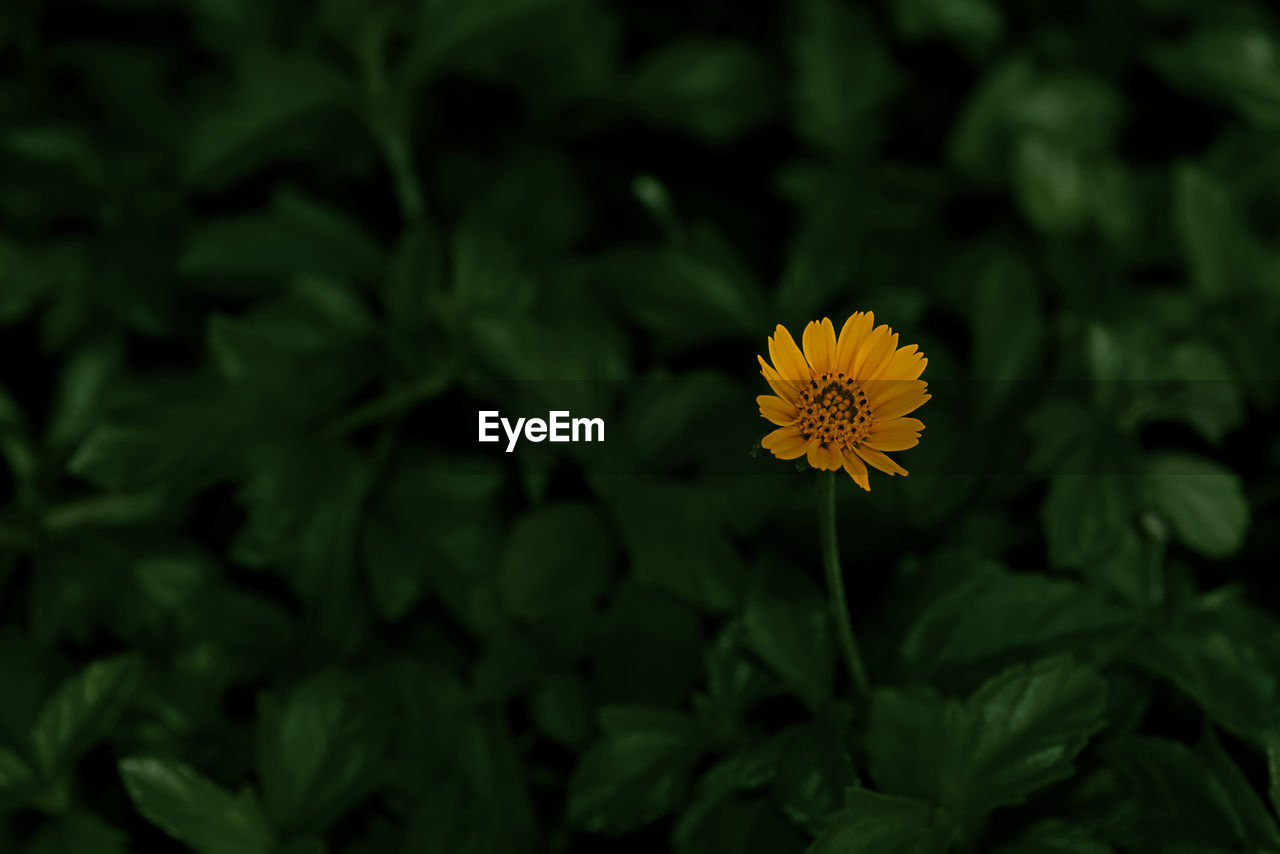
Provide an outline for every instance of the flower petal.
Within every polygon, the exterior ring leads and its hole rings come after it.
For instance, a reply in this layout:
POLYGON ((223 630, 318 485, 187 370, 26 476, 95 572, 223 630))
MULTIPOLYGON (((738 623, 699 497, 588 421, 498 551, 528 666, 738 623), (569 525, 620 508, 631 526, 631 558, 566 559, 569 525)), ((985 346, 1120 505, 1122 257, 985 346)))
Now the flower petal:
POLYGON ((914 380, 919 378, 929 361, 922 354, 917 352, 918 348, 915 344, 900 348, 896 351, 883 369, 870 379, 883 380, 914 380))
POLYGON ((814 374, 817 375, 834 370, 836 342, 833 325, 827 317, 820 322, 812 321, 806 325, 802 338, 804 354, 814 374))
POLYGON ((772 395, 760 395, 756 399, 761 415, 778 426, 791 426, 799 415, 795 406, 783 398, 772 395))
POLYGON ((812 374, 803 354, 788 331, 781 325, 777 325, 774 336, 769 339, 769 351, 771 360, 780 376, 784 379, 806 384, 811 378, 812 374))
POLYGON ((862 460, 853 453, 847 451, 842 455, 843 468, 859 486, 866 491, 870 491, 868 471, 862 460))
POLYGON ((807 447, 812 440, 806 439, 798 426, 782 427, 773 431, 764 437, 761 442, 762 446, 771 451, 775 457, 786 460, 795 459, 805 454, 807 447))
POLYGON ((823 335, 831 354, 831 370, 834 370, 836 365, 835 359, 837 344, 837 337, 835 328, 833 323, 829 317, 824 317, 822 321, 823 335))
POLYGON ((904 417, 878 421, 871 427, 868 439, 864 442, 868 447, 884 452, 905 450, 917 445, 919 441, 919 433, 926 427, 919 419, 904 417))
POLYGON ((880 451, 870 448, 865 443, 855 447, 855 452, 868 464, 891 476, 895 474, 908 475, 907 471, 880 451))
POLYGON ((777 459, 784 460, 794 460, 806 455, 807 449, 811 442, 802 442, 797 445, 786 445, 771 450, 771 452, 777 459))
POLYGON ((761 372, 772 389, 779 397, 797 405, 801 399, 797 385, 782 378, 759 354, 758 359, 761 366, 761 372))
POLYGON ((893 419, 908 414, 918 408, 931 398, 931 395, 914 389, 904 392, 872 405, 873 416, 876 421, 893 419))
POLYGON ((882 324, 871 333, 855 359, 852 368, 852 376, 856 379, 870 379, 873 375, 874 371, 883 366, 896 347, 898 338, 887 325, 882 324))
POLYGON ((917 418, 907 417, 899 417, 890 419, 876 421, 870 429, 869 434, 873 437, 883 432, 922 432, 925 428, 925 424, 917 418))
POLYGON ((773 430, 761 440, 761 445, 767 449, 771 449, 788 440, 796 438, 802 438, 802 432, 800 427, 792 425, 773 430))
POLYGON ((865 340, 870 333, 874 322, 874 314, 870 312, 858 312, 851 315, 844 324, 839 336, 836 351, 836 371, 851 375, 854 361, 865 340))
POLYGON ((819 470, 829 471, 839 469, 842 463, 841 455, 833 449, 820 443, 816 443, 808 448, 807 455, 807 460, 812 467, 819 470))
POLYGON ((882 434, 870 436, 863 444, 867 447, 884 452, 895 452, 909 449, 916 446, 919 442, 919 434, 912 432, 887 432, 882 434))
POLYGON ((880 410, 903 398, 917 397, 926 393, 927 389, 927 382, 920 380, 883 380, 865 381, 860 384, 866 391, 871 409, 877 416, 877 420, 882 420, 898 416, 880 414, 880 410))

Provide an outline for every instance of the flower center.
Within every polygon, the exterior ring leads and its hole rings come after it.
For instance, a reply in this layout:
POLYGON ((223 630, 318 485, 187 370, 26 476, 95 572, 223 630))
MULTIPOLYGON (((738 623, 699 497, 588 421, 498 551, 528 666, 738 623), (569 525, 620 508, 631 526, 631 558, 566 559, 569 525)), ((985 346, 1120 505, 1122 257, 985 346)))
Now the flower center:
POLYGON ((855 446, 867 438, 872 422, 870 408, 865 390, 851 378, 840 372, 828 372, 813 378, 802 392, 802 404, 799 409, 799 425, 806 439, 816 436, 825 444, 838 448, 855 446))

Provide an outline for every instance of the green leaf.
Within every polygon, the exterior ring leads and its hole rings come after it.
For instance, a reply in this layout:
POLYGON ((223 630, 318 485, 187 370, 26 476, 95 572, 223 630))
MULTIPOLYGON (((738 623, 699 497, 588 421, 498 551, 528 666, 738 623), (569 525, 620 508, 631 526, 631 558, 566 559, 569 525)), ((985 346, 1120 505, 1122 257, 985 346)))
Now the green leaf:
POLYGON ((1211 442, 1218 442, 1229 432, 1242 424, 1245 418, 1245 410, 1240 387, 1233 370, 1217 350, 1201 343, 1191 342, 1177 346, 1161 356, 1159 379, 1163 380, 1145 400, 1144 421, 1162 419, 1185 422, 1211 442))
POLYGON ((238 405, 262 422, 290 425, 311 422, 332 412, 373 379, 378 366, 370 351, 374 324, 362 302, 347 287, 327 280, 303 277, 281 292, 278 297, 259 303, 252 312, 239 317, 213 315, 208 327, 208 345, 214 365, 230 383, 238 405))
MULTIPOLYGON (((287 54, 276 51, 261 51, 250 48, 237 55, 234 84, 197 104, 186 145, 182 149, 185 180, 199 187, 218 187, 254 171, 273 160, 320 148, 318 140, 333 144, 332 132, 325 136, 318 134, 317 118, 332 120, 354 104, 355 89, 345 75, 320 52, 287 54)), ((327 146, 331 164, 335 149, 327 146)))
MULTIPOLYGON (((785 747, 789 742, 789 738, 801 725, 797 725, 776 736, 748 741, 727 756, 710 767, 699 777, 692 812, 706 807, 711 802, 722 800, 740 793, 760 790, 775 782, 785 747)), ((844 708, 844 723, 848 724, 848 709, 844 708)), ((687 811, 681 822, 688 817, 687 811)))
POLYGON ((418 535, 405 532, 391 515, 395 510, 374 511, 367 517, 361 531, 361 552, 374 606, 384 620, 399 621, 411 612, 428 588, 432 566, 441 559, 429 545, 420 549, 417 545, 418 535))
POLYGON ((1093 734, 1104 726, 1106 683, 1093 669, 1060 657, 1013 668, 983 685, 966 701, 963 723, 952 731, 952 743, 961 761, 960 772, 946 792, 947 799, 975 813, 1021 802, 1031 791, 1072 774, 1072 761, 1093 734))
POLYGON ((360 687, 353 677, 334 671, 310 680, 295 688, 284 701, 265 700, 259 714, 257 763, 265 805, 276 826, 284 830, 327 829, 381 782, 383 737, 360 703, 360 687))
POLYGON ((502 541, 495 502, 503 481, 495 466, 415 449, 401 453, 368 512, 362 534, 362 553, 375 605, 385 620, 403 619, 434 584, 447 580, 452 573, 469 579, 487 574, 497 566, 502 541), (430 514, 422 514, 423 507, 434 508, 430 514))
POLYGON ((1006 252, 993 255, 984 265, 977 281, 972 301, 971 322, 974 333, 972 374, 980 384, 994 383, 996 396, 1011 390, 1011 381, 1029 378, 1038 366, 1044 323, 1039 287, 1029 266, 1021 256, 1006 252))
MULTIPOLYGON (((567 109, 586 100, 612 101, 618 97, 619 68, 624 33, 619 9, 589 0, 512 0, 512 6, 524 6, 533 16, 523 22, 518 15, 497 24, 494 31, 471 49, 457 52, 448 64, 456 71, 487 84, 501 86, 539 113, 567 109)), ((534 231, 562 227, 558 209, 550 207, 557 212, 534 231)), ((486 9, 506 7, 504 0, 494 0, 486 9)), ((494 158, 481 155, 483 160, 492 167, 494 158)), ((512 212, 525 217, 531 212, 512 212)))
POLYGON ((1218 298, 1250 290, 1260 261, 1258 250, 1248 226, 1225 189, 1209 174, 1199 167, 1191 164, 1182 164, 1175 173, 1173 216, 1190 272, 1191 282, 1196 293, 1205 298, 1218 298))
POLYGON ((92 814, 85 812, 72 812, 44 826, 32 840, 26 850, 30 854, 63 854, 74 851, 92 852, 96 854, 130 854, 129 835, 122 830, 108 824, 92 814))
POLYGON ((856 788, 849 791, 845 806, 831 817, 822 833, 808 850, 808 854, 844 854, 851 851, 860 854, 943 854, 948 850, 947 833, 935 823, 933 811, 927 804, 913 799, 899 798, 856 788))
POLYGON ((929 693, 879 689, 872 698, 868 724, 872 774, 887 792, 934 801, 967 826, 977 826, 985 815, 997 807, 1021 803, 1030 792, 1072 774, 1072 760, 1104 723, 1105 681, 1093 670, 1061 656, 1011 668, 980 686, 965 702, 944 701, 929 693))
POLYGON ((1241 738, 1261 740, 1264 734, 1280 726, 1280 684, 1274 675, 1280 668, 1280 631, 1272 617, 1222 593, 1205 597, 1192 605, 1176 624, 1150 633, 1143 643, 1130 648, 1127 655, 1139 665, 1172 682, 1199 705, 1214 721, 1241 738))
POLYGON ((1245 842, 1252 850, 1280 850, 1280 826, 1257 791, 1231 756, 1224 748, 1212 728, 1206 728, 1205 734, 1196 750, 1210 769, 1218 784, 1228 793, 1230 801, 1239 816, 1245 842))
POLYGON ((382 271, 382 251, 375 242, 345 213, 294 191, 281 191, 275 196, 268 211, 228 217, 198 224, 191 230, 180 264, 183 273, 199 280, 205 287, 254 293, 276 287, 280 280, 307 274, 351 281, 365 281, 377 277, 382 271))
POLYGON ((105 416, 104 406, 109 390, 122 368, 124 356, 122 339, 114 337, 90 342, 79 348, 67 359, 57 385, 48 440, 61 448, 74 449, 105 416))
POLYGON ((131 701, 140 681, 142 665, 137 655, 128 654, 96 661, 64 682, 44 705, 32 729, 32 738, 38 762, 46 774, 54 774, 68 766, 98 739, 110 731, 116 720, 131 701))
POLYGON ((24 319, 47 288, 46 279, 42 274, 38 260, 32 257, 28 249, 17 242, 0 235, 0 326, 24 319))
POLYGON ((247 524, 240 532, 233 548, 238 559, 248 565, 277 568, 287 575, 303 601, 312 606, 343 587, 352 563, 353 543, 368 471, 367 462, 341 443, 320 441, 265 445, 255 450, 251 474, 242 484, 240 496, 248 511, 247 524))
POLYGON ((20 801, 26 797, 31 788, 36 782, 36 775, 23 758, 8 748, 0 747, 0 806, 5 806, 20 801))
MULTIPOLYGON (((642 378, 627 388, 626 407, 621 413, 619 431, 625 431, 624 437, 637 469, 655 472, 671 472, 721 455, 728 436, 744 432, 748 435, 756 433, 755 425, 745 424, 738 407, 745 395, 741 383, 721 373, 708 371, 685 372, 677 377, 660 374, 642 378)), ((761 428, 767 424, 761 418, 761 428)))
POLYGON ((635 578, 644 585, 667 591, 709 610, 722 612, 732 609, 740 598, 746 570, 724 531, 723 526, 711 513, 702 491, 697 488, 635 478, 599 478, 594 479, 596 488, 606 499, 616 515, 621 528, 635 578))
POLYGON ((583 756, 569 783, 568 817, 572 825, 587 832, 614 835, 627 833, 651 823, 679 804, 688 788, 690 775, 703 749, 696 724, 685 715, 661 709, 614 706, 603 709, 599 715, 604 734, 583 756))
POLYGON ((1106 759, 1118 777, 1118 785, 1132 806, 1123 812, 1124 821, 1111 832, 1115 841, 1125 849, 1154 850, 1219 851, 1240 850, 1246 839, 1245 826, 1231 790, 1219 779, 1210 763, 1185 745, 1167 739, 1144 736, 1130 736, 1111 744, 1105 752, 1106 759))
POLYGON ((528 852, 536 849, 530 843, 536 827, 520 746, 514 741, 504 708, 489 705, 461 685, 453 674, 438 665, 426 665, 420 656, 403 656, 384 669, 379 696, 395 698, 395 712, 403 724, 394 728, 397 743, 387 756, 398 772, 395 777, 400 784, 387 793, 392 798, 406 797, 414 806, 403 850, 444 853, 465 850, 528 852))
POLYGON ((1026 428, 1033 438, 1033 446, 1028 463, 1029 470, 1038 474, 1047 474, 1058 470, 1060 466, 1078 461, 1082 449, 1088 446, 1093 432, 1089 412, 1082 401, 1060 398, 1051 398, 1026 417, 1026 428))
POLYGON ((1017 841, 996 849, 992 854, 1111 854, 1113 849, 1081 827, 1056 819, 1051 819, 1037 824, 1028 831, 1017 841))
POLYGON ((1004 21, 999 7, 988 0, 893 0, 890 6, 898 30, 907 41, 913 42, 935 37, 944 38, 954 42, 972 54, 981 54, 993 47, 1000 37, 1004 28, 1004 21))
POLYGON ((608 587, 617 557, 617 547, 605 521, 592 506, 581 503, 561 503, 544 507, 527 514, 517 522, 508 540, 498 580, 500 590, 513 613, 528 621, 552 620, 590 611, 594 602, 608 587))
POLYGON ((245 415, 229 398, 224 387, 208 377, 191 377, 174 384, 164 383, 142 390, 127 409, 91 431, 66 465, 70 473, 111 490, 161 489, 177 495, 190 494, 227 475, 247 427, 245 415))
POLYGON ((984 676, 1027 657, 1085 650, 1122 640, 1129 627, 1129 613, 1075 581, 1049 578, 1042 574, 1014 573, 991 566, 981 569, 929 604, 916 620, 902 646, 902 657, 930 681, 945 673, 963 677, 984 676))
POLYGON ((1272 729, 1265 732, 1263 738, 1263 745, 1269 778, 1268 797, 1273 813, 1280 816, 1280 730, 1272 729))
POLYGON ((1243 543, 1249 520, 1249 509, 1238 475, 1218 464, 1202 458, 1181 454, 1167 453, 1149 458, 1142 486, 1145 498, 1155 512, 1168 521, 1175 535, 1190 548, 1208 557, 1223 558, 1238 552, 1243 543))
MULTIPOLYGON (((0 672, 4 673, 4 703, 0 703, 0 744, 26 748, 31 727, 44 704, 55 689, 56 672, 51 672, 50 662, 31 635, 12 626, 0 630, 0 672)), ((29 755, 20 757, 11 752, 10 757, 22 759, 19 765, 25 767, 33 757, 29 755)))
POLYGON ((291 611, 275 598, 234 588, 215 588, 201 595, 205 608, 183 614, 189 619, 193 635, 218 650, 221 667, 229 664, 232 673, 254 678, 273 672, 290 659, 299 640, 298 626, 291 611))
POLYGON ((395 248, 383 288, 383 299, 389 319, 398 328, 414 331, 423 329, 438 310, 443 291, 447 266, 445 262, 445 243, 438 229, 428 222, 419 222, 406 229, 395 248))
POLYGON ((1050 562, 1057 567, 1078 567, 1102 557, 1119 543, 1131 521, 1133 513, 1128 484, 1123 476, 1104 471, 1056 474, 1050 480, 1049 492, 1042 508, 1050 562))
POLYGON ((948 143, 948 159, 964 172, 981 177, 991 184, 1007 174, 1010 146, 1008 138, 1012 124, 1009 116, 1011 104, 1024 97, 1031 86, 1034 74, 1031 64, 1025 57, 1015 57, 987 70, 982 80, 970 93, 948 143))
POLYGON ((155 606, 164 611, 174 611, 184 606, 199 592, 209 586, 217 571, 216 567, 208 557, 197 552, 185 553, 164 553, 143 557, 133 566, 133 577, 139 589, 155 606))
POLYGON ((877 115, 900 84, 900 74, 869 16, 859 8, 833 0, 806 0, 797 6, 797 18, 787 46, 794 68, 794 124, 799 134, 811 144, 836 152, 869 150, 882 133, 883 122, 877 115))
MULTIPOLYGON (((1083 343, 1086 361, 1090 375, 1096 382, 1107 384, 1115 383, 1132 378, 1138 371, 1134 370, 1134 362, 1138 360, 1135 353, 1137 349, 1132 342, 1127 342, 1112 329, 1100 322, 1090 321, 1086 326, 1083 343)), ((1101 393, 1105 395, 1109 392, 1104 388, 1101 393)))
POLYGON ((482 4, 458 4, 443 0, 427 0, 416 5, 418 13, 408 29, 416 36, 409 49, 403 73, 407 85, 417 85, 471 49, 499 42, 508 32, 514 38, 527 37, 526 28, 540 16, 548 15, 557 7, 573 3, 577 0, 496 0, 482 4))
POLYGON ((661 337, 664 347, 704 345, 708 340, 734 338, 758 331, 763 317, 763 299, 755 282, 719 259, 672 249, 617 249, 604 255, 593 264, 592 274, 607 291, 613 293, 620 308, 640 326, 661 337))
POLYGON ((820 831, 827 818, 841 806, 843 791, 859 782, 849 749, 851 710, 842 704, 832 704, 813 722, 798 725, 783 733, 776 749, 776 773, 772 788, 774 798, 788 818, 815 833, 820 831))
POLYGON ((538 681, 534 687, 529 702, 531 713, 540 732, 552 741, 579 751, 583 750, 592 733, 593 706, 587 681, 573 673, 562 672, 550 675, 538 681))
POLYGON ((1219 19, 1209 18, 1180 42, 1156 46, 1151 52, 1151 58, 1157 70, 1176 85, 1213 100, 1226 103, 1260 126, 1273 128, 1280 124, 1280 71, 1274 59, 1277 49, 1277 42, 1271 27, 1260 21, 1255 23, 1249 16, 1225 16, 1219 19))
POLYGON ((806 839, 802 832, 786 819, 773 804, 763 797, 728 797, 717 801, 700 810, 692 808, 686 812, 674 836, 674 851, 678 854, 696 854, 712 851, 728 854, 798 854, 803 851, 806 839))
MULTIPOLYGON (((1082 569, 1083 574, 1092 582, 1115 593, 1127 604, 1136 606, 1140 609, 1149 609, 1158 605, 1165 596, 1165 538, 1163 532, 1148 525, 1142 530, 1135 529, 1125 532, 1113 550, 1101 559, 1087 564, 1082 569)), ((1151 522, 1151 516, 1143 520, 1151 522)))
POLYGON ((141 815, 176 839, 185 843, 201 854, 270 854, 275 843, 270 829, 255 796, 250 791, 234 796, 189 766, 176 760, 152 758, 125 758, 119 762, 119 772, 131 799, 141 815))
POLYGON ((817 713, 830 698, 833 685, 835 655, 825 596, 804 574, 792 566, 780 567, 762 565, 756 571, 747 591, 743 621, 748 645, 767 663, 810 709, 817 713))
MULTIPOLYGON (((1032 156, 1043 166, 1051 165, 1047 160, 1106 152, 1111 145, 1124 112, 1124 104, 1118 93, 1102 78, 1076 71, 1052 74, 1038 69, 1025 55, 1016 55, 992 68, 971 95, 949 143, 949 157, 960 169, 993 185, 1008 177, 1011 163, 1017 168, 1018 152, 1028 138, 1034 137, 1032 156)), ((1049 191, 1050 211, 1070 210, 1076 196, 1074 186, 1056 186, 1059 176, 1048 173, 1037 176, 1052 182, 1041 189, 1049 191)))
POLYGON ((22 164, 23 170, 37 170, 36 175, 46 169, 61 180, 66 181, 75 192, 90 194, 99 191, 105 182, 106 171, 102 153, 83 127, 54 124, 34 124, 10 128, 0 135, 0 150, 7 159, 22 164))
POLYGON ((453 234, 451 245, 453 265, 451 271, 452 276, 448 293, 451 309, 465 317, 471 315, 501 317, 509 313, 527 310, 535 300, 536 290, 517 247, 505 237, 501 224, 488 212, 478 211, 466 217, 453 234))
POLYGON ((965 721, 965 712, 958 704, 946 702, 931 689, 920 687, 907 689, 878 688, 872 694, 867 715, 867 742, 869 749, 869 771, 880 789, 887 793, 939 803, 944 800, 949 779, 958 773, 955 763, 952 729, 965 721))
POLYGON ((742 720, 756 703, 780 691, 777 681, 764 667, 757 656, 746 650, 745 630, 740 620, 730 622, 706 647, 702 654, 706 669, 708 695, 700 712, 708 732, 730 739, 742 720))
MULTIPOLYGON (((902 494, 905 514, 914 530, 925 530, 933 528, 943 521, 954 519, 964 509, 988 471, 983 465, 984 459, 970 453, 973 424, 969 417, 944 408, 915 413, 926 419, 930 440, 910 450, 910 470, 917 473, 893 485, 902 494)), ((929 350, 931 359, 936 358, 933 350, 929 350)))
POLYGON ((1077 231, 1085 224, 1093 209, 1093 164, 1067 145, 1044 135, 1031 133, 1023 136, 1016 144, 1013 168, 1013 180, 1015 195, 1025 216, 1041 232, 1052 235, 1066 234, 1077 231))
POLYGON ((736 41, 701 39, 686 39, 668 43, 643 60, 632 73, 627 85, 628 99, 647 119, 668 126, 685 129, 712 142, 724 142, 768 120, 777 103, 776 74, 750 44, 736 41))

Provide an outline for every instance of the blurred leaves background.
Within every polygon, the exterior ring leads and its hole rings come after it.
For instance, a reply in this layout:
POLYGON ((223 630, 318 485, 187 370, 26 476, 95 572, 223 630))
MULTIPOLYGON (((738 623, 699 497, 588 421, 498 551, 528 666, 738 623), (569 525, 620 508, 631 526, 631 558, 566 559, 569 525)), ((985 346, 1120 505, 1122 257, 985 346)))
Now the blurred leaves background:
POLYGON ((1280 588, 1275 581, 1280 340, 1280 21, 1266 3, 807 0, 752 12, 717 2, 278 0, 9 0, 0 22, 0 850, 29 851, 357 854, 361 852, 1200 852, 1280 850, 1280 588), (931 357, 923 444, 902 458, 915 475, 840 488, 840 537, 875 692, 856 703, 838 667, 818 571, 813 475, 749 452, 763 430, 755 357, 771 327, 870 308, 931 357), (570 401, 575 414, 610 413, 607 446, 627 448, 625 477, 578 445, 480 449, 471 437, 477 408, 535 415, 570 401))

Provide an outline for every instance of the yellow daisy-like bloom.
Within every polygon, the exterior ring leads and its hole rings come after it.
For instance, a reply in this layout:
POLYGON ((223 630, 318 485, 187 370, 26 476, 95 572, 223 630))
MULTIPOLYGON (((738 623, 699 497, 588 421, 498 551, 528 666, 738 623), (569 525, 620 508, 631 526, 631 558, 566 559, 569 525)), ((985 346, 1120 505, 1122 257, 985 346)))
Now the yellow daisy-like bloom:
POLYGON ((926 382, 919 379, 928 361, 915 345, 898 348, 898 336, 886 325, 874 326, 873 312, 857 312, 847 320, 837 338, 832 320, 810 321, 802 335, 803 353, 785 327, 778 325, 767 346, 772 366, 760 355, 761 372, 776 394, 756 397, 762 416, 779 427, 761 441, 779 459, 789 460, 804 456, 815 469, 834 470, 843 467, 859 486, 870 491, 867 464, 889 475, 908 473, 885 454, 916 446, 925 424, 909 415, 929 399, 926 382))

